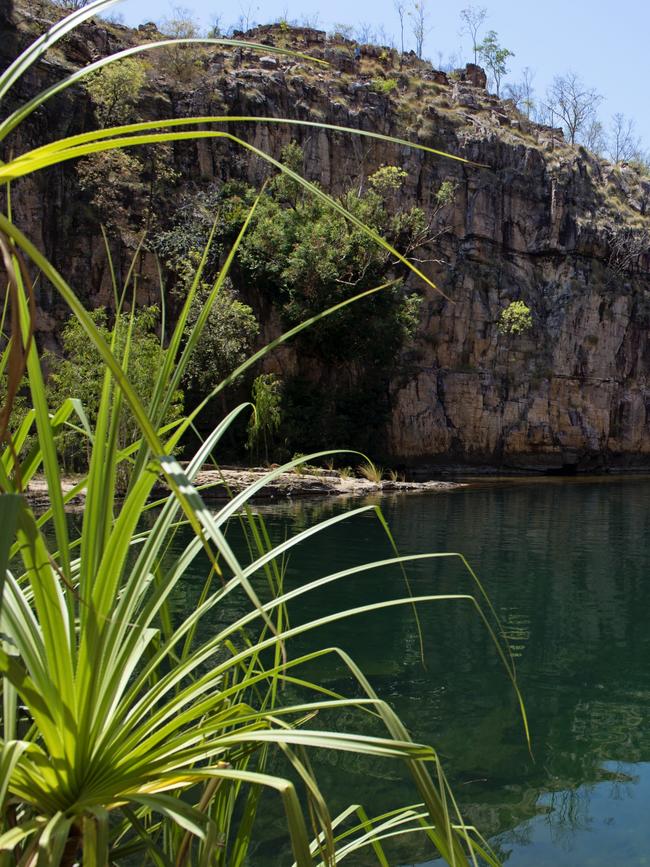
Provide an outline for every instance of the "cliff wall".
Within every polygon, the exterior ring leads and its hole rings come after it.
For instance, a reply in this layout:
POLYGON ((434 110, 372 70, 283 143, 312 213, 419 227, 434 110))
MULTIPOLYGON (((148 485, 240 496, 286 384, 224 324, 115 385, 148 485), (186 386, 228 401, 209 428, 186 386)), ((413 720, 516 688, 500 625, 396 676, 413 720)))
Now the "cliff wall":
MULTIPOLYGON (((457 184, 454 205, 441 216, 448 228, 435 251, 424 251, 425 267, 449 299, 428 290, 414 344, 407 348, 408 366, 390 384, 391 411, 384 439, 392 461, 414 465, 469 464, 538 469, 630 467, 650 466, 650 246, 650 181, 631 167, 614 166, 564 142, 559 131, 534 125, 511 105, 486 93, 482 71, 472 66, 450 77, 413 58, 366 45, 356 62, 350 44, 330 41, 317 31, 262 28, 246 37, 302 50, 328 61, 327 67, 246 50, 205 52, 200 61, 200 74, 182 85, 152 66, 140 109, 143 117, 230 114, 315 120, 408 138, 468 159, 479 165, 467 165, 392 144, 295 126, 233 122, 228 129, 276 156, 292 138, 304 145, 306 174, 335 194, 384 164, 402 166, 409 174, 403 193, 406 201, 432 211, 436 191, 445 179, 457 184), (523 335, 503 335, 497 327, 501 310, 519 298, 533 310, 533 328, 523 335), (395 81, 392 91, 382 93, 377 81, 395 81)), ((66 166, 17 183, 13 199, 17 221, 49 254, 91 305, 109 302, 110 289, 101 234, 87 197, 80 194, 74 166, 66 166)), ((176 193, 238 176, 257 183, 268 173, 260 159, 249 158, 232 142, 206 140, 174 146, 172 159, 179 178, 176 193)), ((80 63, 157 34, 152 26, 136 31, 96 21, 85 25, 27 79, 16 99, 57 78, 80 63)), ((94 124, 92 107, 83 90, 53 100, 8 146, 18 153, 55 135, 71 134, 94 124)), ((1 0, 0 13, 0 62, 3 66, 20 44, 42 29, 51 11, 46 4, 16 5, 1 0)), ((47 286, 39 288, 40 340, 53 346, 63 312, 47 286)), ((118 268, 126 268, 139 234, 132 225, 115 228, 114 251, 118 268)), ((151 256, 140 267, 140 291, 143 301, 157 297, 151 256)))

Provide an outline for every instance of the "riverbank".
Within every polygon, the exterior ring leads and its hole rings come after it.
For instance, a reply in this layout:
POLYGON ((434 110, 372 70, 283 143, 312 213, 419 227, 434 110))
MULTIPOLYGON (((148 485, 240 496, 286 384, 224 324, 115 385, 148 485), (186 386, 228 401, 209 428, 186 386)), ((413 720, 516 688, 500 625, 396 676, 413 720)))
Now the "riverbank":
MULTIPOLYGON (((434 480, 420 481, 405 481, 386 479, 377 482, 361 477, 342 475, 339 471, 310 468, 302 472, 281 473, 263 485, 255 495, 268 499, 319 496, 361 496, 376 493, 444 492, 464 487, 466 483, 434 480)), ((210 485, 204 496, 211 498, 223 498, 257 484, 272 471, 266 468, 226 468, 218 470, 201 471, 197 477, 196 486, 210 485)))
MULTIPOLYGON (((198 473, 195 482, 205 500, 223 500, 254 485, 260 485, 254 497, 268 500, 323 496, 364 496, 377 493, 402 493, 447 492, 465 487, 467 483, 435 480, 419 481, 404 481, 387 479, 377 482, 362 478, 343 475, 336 470, 316 469, 310 467, 309 471, 280 473, 265 483, 259 484, 273 471, 267 468, 245 468, 230 467, 219 469, 206 469, 198 473)), ((28 486, 27 499, 34 508, 40 509, 49 507, 49 498, 45 476, 35 476, 28 486)), ((79 483, 80 477, 64 476, 61 482, 64 493, 70 493, 79 483)), ((69 506, 79 507, 85 503, 85 490, 81 489, 70 501, 69 506)), ((165 493, 161 486, 157 494, 165 493)))

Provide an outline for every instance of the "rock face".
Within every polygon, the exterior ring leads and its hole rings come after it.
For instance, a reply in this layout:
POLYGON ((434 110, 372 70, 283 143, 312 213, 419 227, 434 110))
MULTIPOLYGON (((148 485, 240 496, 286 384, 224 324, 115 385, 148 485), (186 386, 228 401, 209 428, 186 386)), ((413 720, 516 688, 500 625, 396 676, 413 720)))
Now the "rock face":
MULTIPOLYGON (((628 221, 631 215, 622 202, 608 203, 607 176, 616 178, 616 172, 583 153, 562 152, 559 162, 529 147, 503 150, 498 170, 474 174, 456 205, 457 225, 447 268, 439 278, 453 304, 430 298, 421 333, 419 369, 408 383, 395 388, 391 440, 395 453, 426 462, 433 454, 464 461, 520 467, 592 469, 646 464, 650 449, 648 426, 650 353, 648 341, 649 309, 648 234, 641 220, 629 238, 615 220, 628 221), (501 335, 496 325, 499 313, 510 300, 522 298, 532 307, 534 324, 530 333, 518 336, 501 335), (631 248, 631 259, 622 264, 615 251, 617 241, 631 248)), ((489 162, 490 149, 481 145, 474 158, 489 162)), ((641 181, 644 202, 649 182, 641 181)))
MULTIPOLYGON (((439 218, 449 227, 436 251, 424 251, 425 267, 447 297, 427 291, 416 341, 406 352, 404 372, 391 383, 392 412, 385 437, 391 460, 422 466, 463 463, 524 468, 582 470, 650 465, 650 222, 646 214, 650 198, 650 181, 629 167, 615 167, 563 141, 561 131, 532 124, 510 104, 486 93, 483 71, 471 65, 449 77, 412 57, 364 45, 357 54, 345 39, 329 44, 323 33, 302 28, 294 33, 280 28, 259 28, 246 36, 254 41, 291 47, 333 62, 322 68, 300 59, 251 51, 206 54, 200 77, 181 87, 154 72, 143 102, 142 116, 226 114, 315 120, 398 136, 466 158, 466 164, 387 143, 309 128, 269 123, 232 123, 229 130, 276 156, 293 137, 305 147, 307 174, 335 194, 383 164, 400 164, 409 174, 403 193, 407 202, 432 210, 437 189, 447 179, 456 185, 455 201, 439 218), (521 299, 532 309, 533 328, 518 336, 500 334, 499 314, 512 301, 521 299), (394 77, 396 86, 388 95, 377 91, 374 80, 394 77)), ((110 291, 98 226, 79 205, 74 169, 66 167, 17 184, 13 202, 18 221, 94 304, 107 301, 110 291)), ((237 176, 258 183, 266 171, 260 160, 247 160, 236 146, 213 139, 174 147, 174 163, 185 184, 200 186, 237 176)), ((133 41, 137 33, 96 23, 87 24, 60 55, 38 69, 29 87, 50 82, 76 63, 133 41)), ((78 91, 58 100, 54 109, 36 115, 26 131, 10 143, 18 152, 56 135, 79 131, 93 123, 91 103, 78 91)), ((5 0, 0 5, 0 54, 12 52, 39 23, 24 6, 12 11, 5 0)), ((41 339, 54 345, 61 310, 45 286, 39 298, 41 339)), ((127 261, 134 237, 124 230, 117 268, 127 261)), ((156 297, 145 266, 140 286, 144 298, 156 297)))

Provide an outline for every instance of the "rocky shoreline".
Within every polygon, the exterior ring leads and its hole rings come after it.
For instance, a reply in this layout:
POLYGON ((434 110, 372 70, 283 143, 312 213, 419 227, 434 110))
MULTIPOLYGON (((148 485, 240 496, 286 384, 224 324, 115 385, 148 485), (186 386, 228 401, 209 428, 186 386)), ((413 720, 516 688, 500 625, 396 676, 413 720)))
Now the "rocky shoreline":
MULTIPOLYGON (((255 498, 269 500, 329 496, 363 496, 373 494, 384 494, 446 492, 465 487, 465 483, 442 481, 412 481, 384 480, 377 482, 362 478, 344 476, 335 470, 322 470, 314 471, 281 473, 261 486, 255 493, 255 498)), ((205 500, 223 500, 249 487, 257 484, 272 471, 267 468, 253 468, 249 469, 228 467, 219 470, 213 469, 202 470, 196 477, 195 483, 205 500)), ((31 506, 40 510, 50 505, 47 486, 44 476, 37 476, 30 482, 26 495, 31 506)), ((78 478, 62 477, 62 488, 65 493, 71 492, 78 483, 78 478)), ((85 501, 85 491, 81 490, 68 504, 72 507, 81 507, 85 501)), ((161 486, 159 493, 165 493, 161 486)))
MULTIPOLYGON (((302 473, 293 472, 281 473, 261 487, 255 496, 268 499, 319 496, 361 496, 378 493, 445 492, 466 486, 462 483, 439 481, 414 481, 384 480, 377 482, 362 478, 341 475, 337 470, 319 470, 315 472, 310 468, 302 473)), ((203 471, 198 474, 196 482, 197 486, 210 485, 203 495, 207 498, 226 498, 230 493, 237 493, 259 482, 272 471, 262 468, 245 469, 235 468, 227 468, 218 471, 214 470, 203 471)))

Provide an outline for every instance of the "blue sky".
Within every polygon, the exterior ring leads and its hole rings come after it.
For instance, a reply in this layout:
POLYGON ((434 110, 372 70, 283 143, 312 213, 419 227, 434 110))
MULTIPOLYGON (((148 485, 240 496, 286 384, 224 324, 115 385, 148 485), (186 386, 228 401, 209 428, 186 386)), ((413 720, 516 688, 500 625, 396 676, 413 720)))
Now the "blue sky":
MULTIPOLYGON (((602 0, 549 0, 542 3, 506 0, 479 0, 472 5, 486 7, 488 11, 486 26, 498 32, 502 44, 516 53, 510 62, 508 80, 517 81, 526 65, 534 71, 537 95, 542 96, 553 75, 572 70, 605 98, 599 112, 605 125, 613 113, 620 112, 633 118, 645 147, 650 149, 650 113, 648 109, 648 75, 646 63, 650 52, 650 2, 642 0, 620 0, 606 3, 602 0)), ((335 22, 354 24, 366 21, 376 28, 382 26, 398 40, 398 23, 392 0, 331 0, 326 4, 307 0, 237 0, 226 5, 209 0, 184 0, 174 3, 163 0, 125 0, 113 8, 127 24, 134 25, 149 20, 158 21, 172 15, 172 7, 181 5, 189 9, 206 25, 217 12, 225 23, 232 23, 243 13, 260 23, 283 17, 290 19, 317 16, 321 29, 330 29, 335 22)), ((441 51, 444 60, 455 51, 469 60, 470 42, 460 35, 460 9, 471 4, 466 0, 423 0, 429 11, 430 30, 425 43, 425 54, 436 62, 441 51)))

